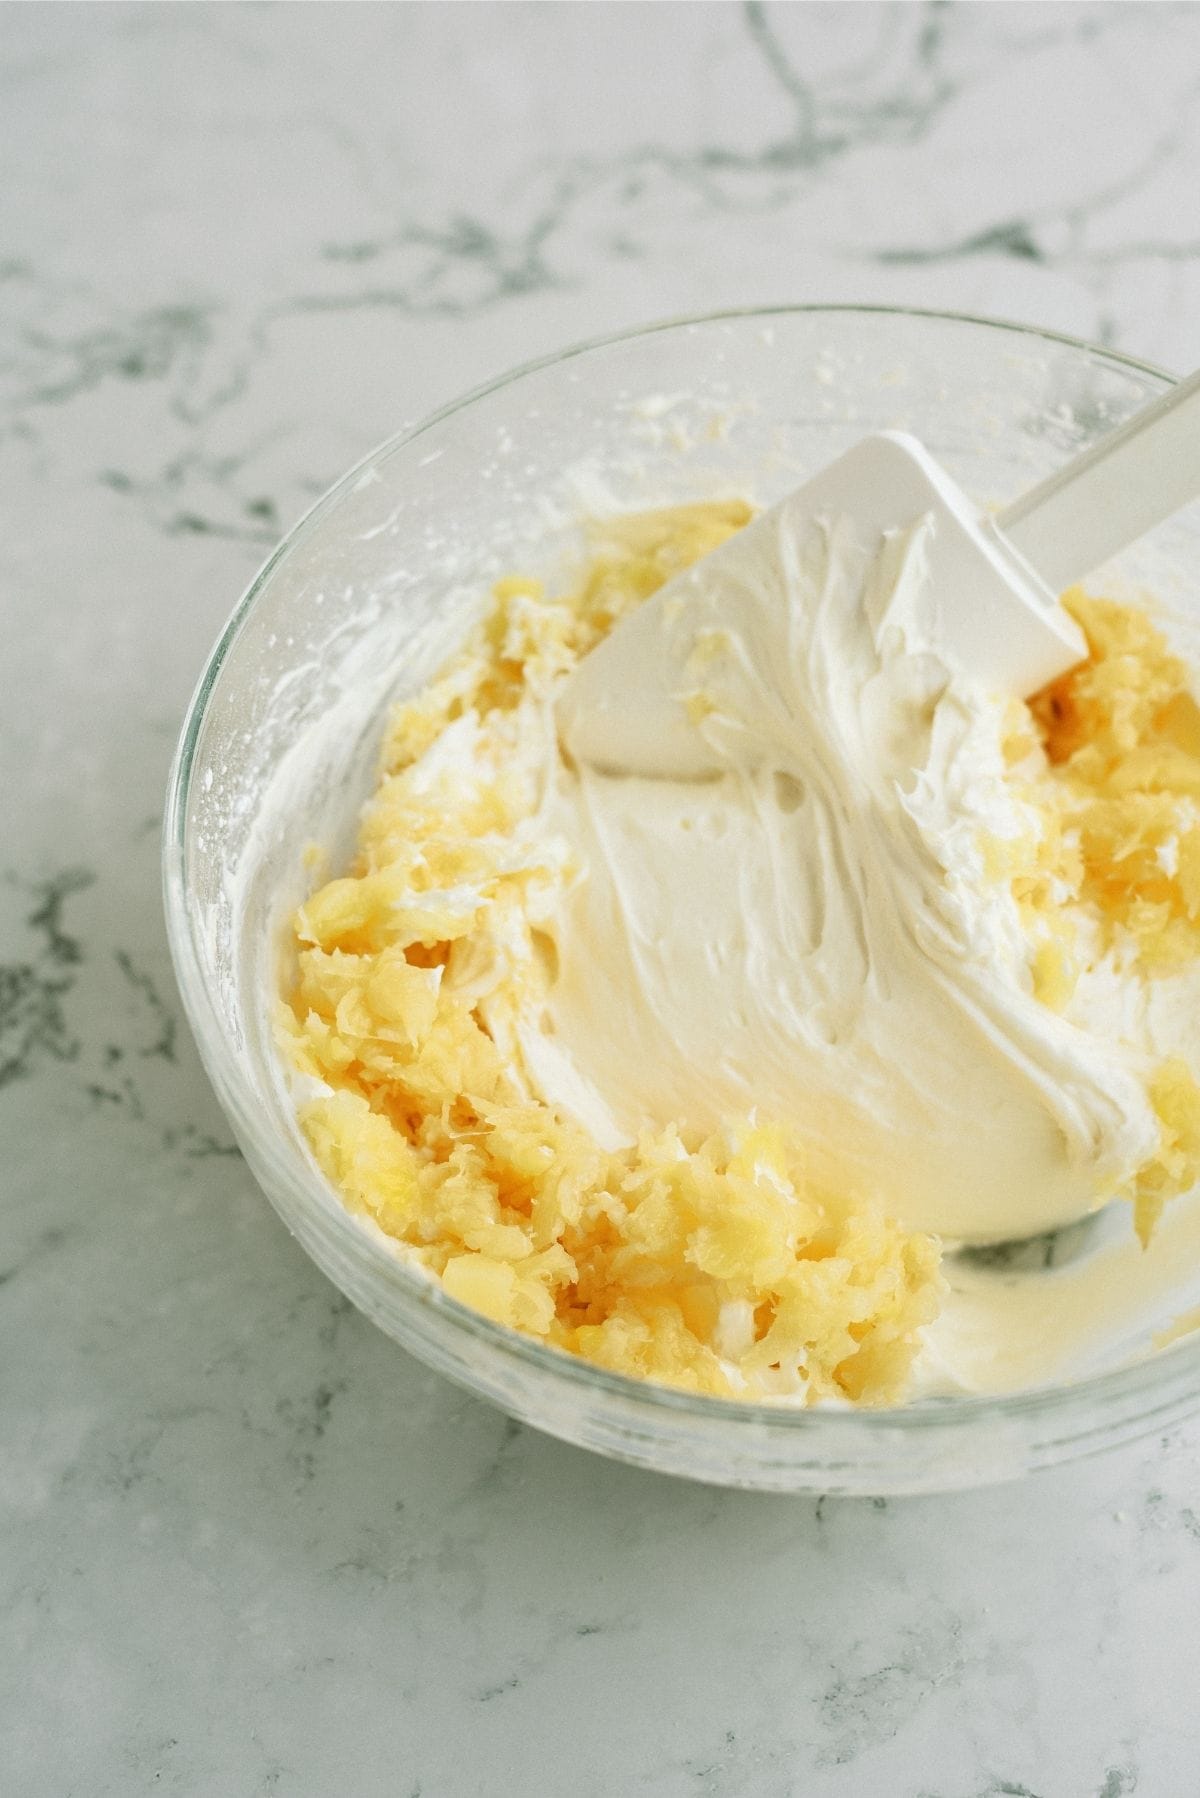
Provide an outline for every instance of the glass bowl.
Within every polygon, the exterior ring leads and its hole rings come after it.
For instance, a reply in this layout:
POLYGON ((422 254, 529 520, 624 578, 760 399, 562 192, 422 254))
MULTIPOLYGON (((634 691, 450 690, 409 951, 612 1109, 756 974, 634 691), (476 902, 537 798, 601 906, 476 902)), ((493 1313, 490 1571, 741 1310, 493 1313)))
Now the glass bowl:
MULTIPOLYGON (((272 1044, 271 1007, 284 919, 305 890, 304 851, 311 842, 348 852, 359 802, 370 792, 381 710, 420 685, 458 643, 497 575, 550 568, 571 544, 570 518, 588 504, 634 507, 742 490, 767 503, 871 429, 901 427, 914 431, 982 504, 1008 499, 1162 391, 1170 377, 1101 348, 1011 325, 939 314, 833 307, 774 309, 677 321, 589 344, 520 369, 456 402, 373 453, 321 499, 270 558, 232 615, 197 686, 171 773, 163 850, 166 916, 179 984, 202 1057, 250 1167, 284 1222, 333 1282, 390 1336, 432 1367, 536 1428, 626 1461, 712 1483, 780 1491, 891 1494, 987 1484, 1164 1429, 1200 1404, 1200 1339, 1088 1379, 1002 1397, 926 1399, 896 1410, 802 1409, 698 1396, 617 1376, 502 1328, 454 1301, 344 1208, 308 1155, 272 1044)), ((1200 563, 1200 508, 1163 529, 1119 570, 1170 595, 1200 563)))

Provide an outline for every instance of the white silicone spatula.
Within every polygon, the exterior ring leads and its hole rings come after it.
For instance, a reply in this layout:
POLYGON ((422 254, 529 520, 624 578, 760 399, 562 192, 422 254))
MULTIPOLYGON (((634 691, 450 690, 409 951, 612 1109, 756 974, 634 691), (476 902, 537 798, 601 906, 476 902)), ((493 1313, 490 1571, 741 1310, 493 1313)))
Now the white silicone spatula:
MULTIPOLYGON (((1200 494, 1200 371, 993 517, 982 514, 914 437, 888 432, 864 440, 746 529, 800 534, 817 520, 849 517, 861 539, 909 526, 928 513, 935 519, 928 562, 936 641, 960 668, 998 690, 1026 698, 1086 654, 1082 636, 1055 596, 1200 494)), ((644 759, 664 773, 690 765, 681 719, 663 719, 663 620, 678 610, 678 597, 711 569, 718 580, 728 545, 668 584, 623 621, 573 672, 560 701, 559 715, 570 751, 579 759, 604 764, 614 737, 622 743, 621 762, 628 768, 644 759), (663 739, 678 735, 677 755, 663 739)))

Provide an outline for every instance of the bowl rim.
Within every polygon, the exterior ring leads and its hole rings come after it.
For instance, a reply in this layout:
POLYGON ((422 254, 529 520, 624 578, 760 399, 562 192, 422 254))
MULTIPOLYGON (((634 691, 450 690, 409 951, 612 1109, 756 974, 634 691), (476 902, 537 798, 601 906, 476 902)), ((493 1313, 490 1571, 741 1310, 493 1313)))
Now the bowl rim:
MULTIPOLYGON (((1170 386, 1179 378, 1156 364, 1075 335, 993 316, 933 308, 847 302, 779 303, 673 316, 581 340, 515 366, 472 387, 384 440, 353 464, 292 525, 255 573, 216 639, 191 695, 171 764, 162 832, 162 889, 168 939, 181 996, 203 1063, 240 1139, 249 1134, 289 1188, 300 1186, 354 1260, 394 1283, 419 1312, 430 1307, 501 1360, 514 1360, 536 1374, 611 1397, 653 1415, 736 1429, 827 1432, 848 1446, 853 1438, 952 1430, 994 1419, 1051 1419, 1087 1405, 1154 1395, 1168 1364, 1178 1377, 1188 1369, 1200 1375, 1200 1333, 1116 1369, 1009 1393, 925 1395, 893 1407, 815 1406, 705 1394, 617 1373, 493 1321, 451 1297, 437 1281, 384 1245, 343 1205, 314 1162, 306 1166, 278 1138, 261 1134, 249 1083, 241 1070, 206 976, 188 884, 187 817, 192 772, 209 705, 227 659, 257 600, 278 570, 370 469, 474 403, 542 371, 618 345, 668 332, 793 316, 892 316, 969 327, 1069 348, 1170 386)), ((1066 1437, 1092 1433, 1089 1426, 1066 1437)), ((1192 1388, 1200 1404, 1200 1380, 1192 1388)))

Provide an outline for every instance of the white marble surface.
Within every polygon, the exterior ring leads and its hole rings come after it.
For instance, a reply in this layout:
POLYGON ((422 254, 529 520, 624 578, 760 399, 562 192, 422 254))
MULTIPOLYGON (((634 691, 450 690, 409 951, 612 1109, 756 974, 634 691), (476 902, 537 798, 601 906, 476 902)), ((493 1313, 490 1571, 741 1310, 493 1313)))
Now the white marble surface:
POLYGON ((519 358, 654 315, 767 299, 866 299, 990 311, 1107 339, 1178 368, 1200 361, 1200 10, 1193 6, 595 6, 6 7, 0 15, 0 462, 4 821, 0 867, 0 1107, 5 1155, 0 1265, 0 1788, 14 1798, 150 1793, 434 1798, 724 1794, 910 1798, 1186 1798, 1200 1791, 1200 1427, 1014 1488, 921 1502, 786 1501, 695 1489, 599 1462, 514 1426, 426 1373, 351 1312, 286 1237, 240 1164, 179 1017, 159 916, 156 838, 169 751, 194 677, 223 617, 278 532, 350 461, 406 420, 519 358))

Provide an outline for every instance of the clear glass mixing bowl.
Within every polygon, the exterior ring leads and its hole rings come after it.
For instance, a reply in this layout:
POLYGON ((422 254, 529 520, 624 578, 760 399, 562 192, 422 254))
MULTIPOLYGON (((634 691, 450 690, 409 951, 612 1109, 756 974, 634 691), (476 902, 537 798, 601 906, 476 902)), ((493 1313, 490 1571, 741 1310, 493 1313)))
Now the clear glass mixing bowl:
MULTIPOLYGON (((180 986, 203 1059, 251 1169, 290 1230, 337 1286, 387 1333, 434 1368, 539 1429, 612 1456, 690 1478, 746 1488, 869 1494, 927 1491, 989 1483, 1163 1429, 1200 1404, 1200 1340, 1091 1379, 1007 1397, 925 1400, 895 1411, 808 1410, 695 1396, 613 1375, 503 1329, 453 1301, 347 1212, 317 1170, 298 1131, 273 1048, 270 1015, 282 920, 302 892, 307 844, 347 849, 359 802, 369 792, 381 708, 423 682, 461 637, 495 577, 552 565, 570 541, 563 519, 591 501, 632 507, 748 489, 767 503, 871 429, 912 429, 982 503, 1008 499, 1162 391, 1170 377, 1097 347, 1014 326, 947 315, 838 307, 776 309, 674 322, 577 348, 516 371, 453 404, 375 452, 314 506, 264 566, 225 628, 197 687, 171 773, 164 847, 165 910, 180 986)), ((1200 562, 1200 509, 1192 509, 1140 548, 1126 572, 1170 594, 1200 562)))

